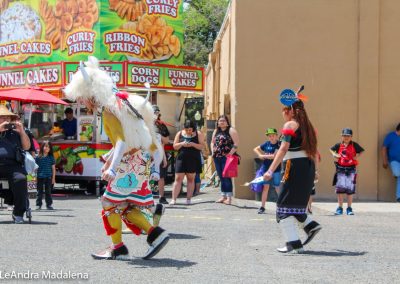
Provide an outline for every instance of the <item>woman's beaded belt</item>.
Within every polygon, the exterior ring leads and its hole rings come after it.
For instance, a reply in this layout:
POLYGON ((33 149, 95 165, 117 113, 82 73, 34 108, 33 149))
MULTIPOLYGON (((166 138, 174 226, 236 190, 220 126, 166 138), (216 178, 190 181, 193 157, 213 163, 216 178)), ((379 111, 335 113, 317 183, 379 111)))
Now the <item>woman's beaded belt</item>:
POLYGON ((303 158, 308 157, 305 151, 303 150, 299 151, 288 151, 285 155, 283 159, 283 161, 290 160, 290 159, 303 158))

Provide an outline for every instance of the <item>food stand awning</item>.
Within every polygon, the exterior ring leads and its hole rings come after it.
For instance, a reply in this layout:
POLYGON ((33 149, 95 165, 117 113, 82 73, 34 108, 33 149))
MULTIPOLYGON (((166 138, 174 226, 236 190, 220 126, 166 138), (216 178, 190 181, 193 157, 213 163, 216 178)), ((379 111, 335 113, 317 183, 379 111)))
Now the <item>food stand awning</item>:
POLYGON ((29 117, 28 128, 30 128, 31 124, 32 108, 32 104, 60 104, 67 105, 69 104, 59 99, 40 88, 29 87, 27 88, 21 88, 10 90, 0 91, 0 99, 7 100, 14 100, 31 104, 30 113, 29 117))
POLYGON ((68 105, 68 103, 56 97, 40 88, 29 87, 31 88, 21 88, 10 90, 0 91, 0 99, 5 100, 14 100, 23 102, 27 103, 38 104, 59 104, 68 105))

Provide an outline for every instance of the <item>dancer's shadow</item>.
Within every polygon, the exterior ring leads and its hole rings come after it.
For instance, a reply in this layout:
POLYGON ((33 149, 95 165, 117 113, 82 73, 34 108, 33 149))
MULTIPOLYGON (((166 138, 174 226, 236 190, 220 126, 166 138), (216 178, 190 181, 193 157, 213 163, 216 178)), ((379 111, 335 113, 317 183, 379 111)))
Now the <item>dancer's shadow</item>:
POLYGON ((166 258, 156 258, 149 260, 144 260, 141 258, 137 258, 130 261, 129 262, 130 265, 134 265, 138 268, 149 268, 158 267, 156 268, 163 267, 172 267, 180 269, 193 266, 197 264, 197 262, 187 261, 183 261, 174 259, 166 258))
POLYGON ((308 251, 304 251, 302 254, 308 255, 321 256, 331 256, 335 257, 350 256, 361 256, 366 254, 369 252, 363 251, 359 251, 361 252, 354 251, 356 252, 342 250, 328 251, 313 251, 307 250, 308 251))
POLYGON ((197 239, 202 237, 194 235, 188 234, 171 233, 169 233, 170 238, 173 239, 179 240, 188 239, 197 239))

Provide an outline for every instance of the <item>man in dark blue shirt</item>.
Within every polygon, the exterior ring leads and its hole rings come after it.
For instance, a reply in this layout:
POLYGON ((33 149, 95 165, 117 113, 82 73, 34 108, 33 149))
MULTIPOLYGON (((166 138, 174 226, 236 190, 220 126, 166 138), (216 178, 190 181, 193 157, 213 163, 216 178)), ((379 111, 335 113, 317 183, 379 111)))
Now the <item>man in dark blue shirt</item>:
POLYGON ((63 130, 63 132, 67 139, 69 139, 67 138, 73 139, 76 137, 77 131, 77 121, 75 117, 74 119, 72 108, 66 108, 65 112, 64 112, 67 118, 62 121, 61 127, 63 130))

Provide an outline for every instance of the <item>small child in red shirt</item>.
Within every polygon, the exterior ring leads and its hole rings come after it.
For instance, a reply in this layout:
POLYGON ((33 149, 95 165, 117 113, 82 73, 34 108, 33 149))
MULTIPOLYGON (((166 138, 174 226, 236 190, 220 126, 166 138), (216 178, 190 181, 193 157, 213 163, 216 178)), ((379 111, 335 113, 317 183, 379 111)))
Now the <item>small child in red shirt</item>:
POLYGON ((336 144, 330 149, 332 154, 335 159, 336 170, 333 183, 335 187, 338 198, 338 207, 336 210, 335 215, 343 215, 343 206, 344 194, 346 194, 348 206, 346 212, 347 215, 354 215, 352 208, 353 195, 355 192, 357 172, 355 167, 359 164, 356 158, 365 150, 360 145, 352 140, 353 131, 349 128, 344 128, 342 131, 342 142, 336 144))

